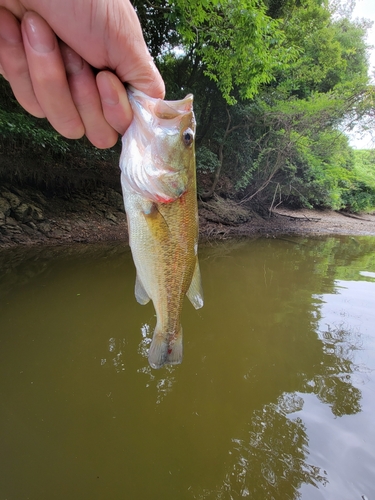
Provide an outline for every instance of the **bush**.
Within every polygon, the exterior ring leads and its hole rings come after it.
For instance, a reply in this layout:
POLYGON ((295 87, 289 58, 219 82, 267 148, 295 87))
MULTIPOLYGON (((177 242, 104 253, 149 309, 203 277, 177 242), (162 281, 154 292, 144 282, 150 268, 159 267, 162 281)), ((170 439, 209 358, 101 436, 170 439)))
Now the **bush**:
POLYGON ((0 136, 2 145, 17 147, 27 150, 43 148, 51 154, 59 156, 65 154, 70 150, 69 143, 60 136, 57 132, 50 128, 41 128, 42 122, 29 115, 17 112, 7 111, 0 109, 0 136))
POLYGON ((217 155, 204 146, 201 146, 196 153, 196 167, 198 172, 203 174, 210 173, 214 173, 219 165, 219 161, 217 155))

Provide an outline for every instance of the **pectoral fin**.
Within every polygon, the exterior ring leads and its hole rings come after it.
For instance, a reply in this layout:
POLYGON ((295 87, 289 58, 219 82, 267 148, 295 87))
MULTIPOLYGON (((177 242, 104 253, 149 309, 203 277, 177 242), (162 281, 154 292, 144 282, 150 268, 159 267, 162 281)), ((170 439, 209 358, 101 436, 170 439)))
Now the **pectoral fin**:
POLYGON ((147 225, 148 229, 154 238, 160 241, 164 242, 171 237, 171 233, 167 221, 159 210, 157 203, 152 203, 148 208, 148 212, 144 211, 144 215, 147 225))
POLYGON ((192 280, 189 288, 186 294, 195 309, 200 309, 203 305, 203 291, 201 281, 201 277, 199 265, 198 258, 197 258, 194 272, 192 280))
POLYGON ((137 302, 143 305, 147 304, 150 300, 150 298, 145 289, 138 275, 138 273, 136 277, 135 288, 135 295, 137 302))

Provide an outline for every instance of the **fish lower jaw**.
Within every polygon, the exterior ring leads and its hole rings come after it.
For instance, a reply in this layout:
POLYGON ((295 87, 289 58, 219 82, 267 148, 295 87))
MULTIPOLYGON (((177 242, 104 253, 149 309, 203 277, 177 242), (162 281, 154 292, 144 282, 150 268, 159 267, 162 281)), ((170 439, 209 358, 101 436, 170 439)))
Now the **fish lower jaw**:
POLYGON ((155 369, 159 369, 166 364, 172 365, 181 364, 183 357, 182 327, 176 335, 168 336, 169 335, 164 336, 155 332, 149 349, 148 360, 151 367, 155 369))

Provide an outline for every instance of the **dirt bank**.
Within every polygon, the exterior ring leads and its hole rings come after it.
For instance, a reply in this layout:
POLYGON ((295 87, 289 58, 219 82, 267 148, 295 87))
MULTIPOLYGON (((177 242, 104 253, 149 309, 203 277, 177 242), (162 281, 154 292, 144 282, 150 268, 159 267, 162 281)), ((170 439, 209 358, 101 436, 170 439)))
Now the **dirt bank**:
POLYGON ((271 237, 278 234, 297 234, 301 235, 312 234, 316 234, 371 235, 375 236, 375 214, 359 214, 355 215, 329 210, 311 210, 305 209, 293 210, 285 208, 279 208, 277 211, 266 217, 262 217, 255 215, 248 222, 233 226, 229 226, 221 224, 212 224, 204 220, 203 223, 201 233, 203 237, 215 237, 215 235, 222 238, 240 236, 246 236, 263 235, 267 237, 271 237))
MULTIPOLYGON (((0 186, 0 248, 7 248, 20 245, 57 245, 81 242, 86 243, 105 241, 127 241, 127 227, 121 194, 112 189, 99 190, 88 193, 81 193, 63 197, 48 196, 30 188, 16 188, 8 185, 0 186)), ((224 239, 232 237, 262 235, 270 237, 279 234, 342 234, 375 235, 375 215, 365 214, 358 216, 350 216, 331 211, 301 210, 295 211, 279 208, 270 216, 261 217, 248 208, 220 198, 216 198, 208 202, 200 202, 199 210, 200 220, 200 236, 202 240, 213 239, 224 239)))

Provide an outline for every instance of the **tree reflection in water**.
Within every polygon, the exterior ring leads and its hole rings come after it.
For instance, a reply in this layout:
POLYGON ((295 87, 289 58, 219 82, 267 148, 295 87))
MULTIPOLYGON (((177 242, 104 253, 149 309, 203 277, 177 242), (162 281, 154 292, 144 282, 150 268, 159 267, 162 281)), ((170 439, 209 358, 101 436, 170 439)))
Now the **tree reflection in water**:
POLYGON ((363 372, 363 367, 355 362, 355 354, 361 347, 361 334, 357 331, 347 327, 343 324, 336 326, 327 326, 326 331, 318 331, 318 322, 316 328, 318 338, 321 343, 321 361, 316 367, 316 374, 310 379, 306 380, 302 391, 283 393, 275 403, 265 404, 262 409, 253 411, 248 424, 241 437, 232 437, 229 449, 230 457, 222 483, 213 490, 194 491, 194 499, 231 499, 248 497, 254 499, 265 498, 275 500, 296 499, 301 498, 300 488, 302 484, 308 484, 318 488, 326 486, 330 481, 327 471, 309 461, 309 440, 303 419, 298 414, 304 407, 304 394, 315 394, 321 402, 328 405, 336 418, 361 412, 361 391, 353 385, 352 376, 358 372, 363 372))
POLYGON ((308 462, 308 440, 303 422, 300 418, 288 418, 288 413, 294 413, 303 407, 303 398, 296 394, 285 394, 280 397, 278 403, 265 405, 263 409, 253 412, 244 439, 233 438, 229 452, 231 465, 228 469, 221 485, 214 491, 207 491, 195 492, 193 499, 227 499, 247 497, 256 499, 260 498, 277 499, 296 499, 300 497, 298 490, 302 482, 315 486, 327 484, 327 472, 308 462))
POLYGON ((363 370, 354 360, 355 351, 361 348, 361 336, 358 332, 348 328, 347 330, 343 324, 338 326, 327 326, 327 330, 322 332, 317 333, 323 345, 323 360, 314 377, 310 380, 306 382, 306 392, 314 392, 322 402, 329 405, 333 414, 338 417, 357 413, 361 411, 361 391, 352 385, 352 374, 363 370))

